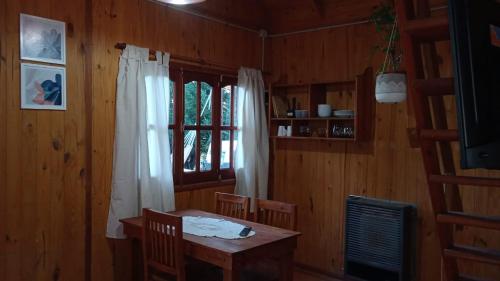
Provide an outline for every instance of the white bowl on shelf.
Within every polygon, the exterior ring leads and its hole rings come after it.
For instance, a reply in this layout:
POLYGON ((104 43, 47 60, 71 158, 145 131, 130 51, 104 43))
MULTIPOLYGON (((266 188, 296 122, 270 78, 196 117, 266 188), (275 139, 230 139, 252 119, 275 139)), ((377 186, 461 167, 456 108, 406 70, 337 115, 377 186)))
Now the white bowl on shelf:
POLYGON ((330 117, 332 113, 332 107, 328 104, 319 104, 318 107, 318 116, 321 117, 330 117))

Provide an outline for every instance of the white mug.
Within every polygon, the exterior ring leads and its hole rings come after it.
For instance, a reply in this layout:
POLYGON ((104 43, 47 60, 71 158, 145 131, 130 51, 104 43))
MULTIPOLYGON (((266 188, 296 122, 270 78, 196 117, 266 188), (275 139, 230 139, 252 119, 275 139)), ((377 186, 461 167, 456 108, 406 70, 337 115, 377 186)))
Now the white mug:
POLYGON ((278 136, 286 136, 286 131, 285 126, 279 126, 278 129, 278 136))
POLYGON ((292 126, 287 126, 286 135, 286 136, 291 137, 292 135, 292 126))
POLYGON ((318 104, 318 116, 321 117, 330 117, 332 112, 332 109, 330 105, 328 104, 318 104))

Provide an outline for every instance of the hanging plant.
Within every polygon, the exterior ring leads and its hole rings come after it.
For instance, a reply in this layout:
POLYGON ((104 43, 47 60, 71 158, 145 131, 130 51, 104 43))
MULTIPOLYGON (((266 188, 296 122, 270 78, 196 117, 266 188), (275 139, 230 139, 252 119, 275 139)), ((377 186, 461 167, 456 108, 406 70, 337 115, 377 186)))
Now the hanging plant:
POLYGON ((383 45, 377 45, 373 47, 375 51, 383 53, 385 57, 384 64, 380 67, 379 72, 384 72, 389 70, 393 72, 400 70, 402 54, 399 45, 400 35, 397 26, 397 20, 393 5, 389 2, 384 2, 374 9, 374 10, 370 17, 370 21, 374 24, 375 30, 381 37, 384 43, 383 45))
POLYGON ((370 21, 374 24, 376 32, 380 34, 385 44, 383 46, 377 45, 373 48, 377 51, 383 52, 384 56, 384 63, 379 69, 376 81, 376 98, 378 102, 385 103, 396 103, 406 100, 407 85, 406 87, 406 74, 400 71, 402 57, 402 53, 399 47, 400 34, 397 25, 397 17, 391 2, 384 2, 375 9, 370 17, 370 21))

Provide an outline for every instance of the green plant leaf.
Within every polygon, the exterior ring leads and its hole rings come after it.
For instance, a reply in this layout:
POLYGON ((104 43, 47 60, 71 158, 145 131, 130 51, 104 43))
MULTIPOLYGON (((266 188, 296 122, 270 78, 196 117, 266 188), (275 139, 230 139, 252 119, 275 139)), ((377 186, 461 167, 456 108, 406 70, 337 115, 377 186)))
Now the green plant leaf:
MULTIPOLYGON (((374 9, 369 19, 374 25, 376 32, 380 34, 381 39, 387 44, 383 47, 377 44, 372 48, 373 52, 381 52, 389 55, 387 68, 391 68, 395 70, 399 69, 401 62, 401 50, 397 48, 400 38, 399 29, 396 28, 394 34, 391 35, 396 18, 396 14, 392 2, 388 0, 381 3, 374 9)), ((383 70, 384 66, 381 66, 379 72, 383 70)))

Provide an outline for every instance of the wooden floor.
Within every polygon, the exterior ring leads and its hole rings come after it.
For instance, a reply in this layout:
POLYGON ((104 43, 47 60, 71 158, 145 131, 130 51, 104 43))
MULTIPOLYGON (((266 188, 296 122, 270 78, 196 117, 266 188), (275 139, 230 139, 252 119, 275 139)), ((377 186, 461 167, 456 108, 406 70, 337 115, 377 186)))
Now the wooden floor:
POLYGON ((341 281, 340 279, 336 279, 326 276, 315 273, 310 272, 299 268, 296 268, 294 274, 294 281, 341 281))

